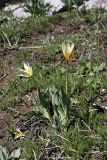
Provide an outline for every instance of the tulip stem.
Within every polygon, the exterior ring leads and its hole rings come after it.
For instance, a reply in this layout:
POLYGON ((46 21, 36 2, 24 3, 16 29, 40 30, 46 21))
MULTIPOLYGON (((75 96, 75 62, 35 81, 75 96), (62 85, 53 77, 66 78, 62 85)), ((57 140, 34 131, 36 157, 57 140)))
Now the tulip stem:
POLYGON ((67 65, 66 78, 66 95, 68 92, 68 80, 69 68, 69 64, 67 60, 67 65))
POLYGON ((66 95, 68 91, 67 81, 68 81, 67 71, 66 74, 66 95))
POLYGON ((35 79, 32 77, 34 76, 31 77, 34 82, 37 83, 35 79))
POLYGON ((37 89, 38 87, 37 83, 34 77, 33 76, 31 77, 34 83, 34 88, 37 89))

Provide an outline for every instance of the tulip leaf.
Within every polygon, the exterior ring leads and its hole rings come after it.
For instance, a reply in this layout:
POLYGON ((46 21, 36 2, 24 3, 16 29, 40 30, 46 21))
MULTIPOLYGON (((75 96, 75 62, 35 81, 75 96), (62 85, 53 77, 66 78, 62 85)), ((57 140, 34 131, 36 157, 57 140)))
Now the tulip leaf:
POLYGON ((7 160, 8 154, 6 150, 6 149, 1 146, 0 147, 0 160, 7 160))
POLYGON ((62 104, 61 104, 64 112, 67 114, 69 112, 70 108, 70 103, 71 105, 70 99, 66 93, 64 91, 62 87, 61 90, 61 94, 62 100, 62 104))
POLYGON ((104 62, 100 64, 100 65, 93 68, 94 70, 94 72, 98 73, 98 72, 103 70, 105 68, 106 64, 104 62))
POLYGON ((45 99, 42 95, 39 88, 38 87, 38 92, 40 103, 37 107, 38 107, 38 111, 44 115, 44 116, 50 120, 50 119, 51 115, 50 117, 49 106, 49 102, 45 100, 45 99))
POLYGON ((52 104, 55 106, 58 106, 60 103, 59 99, 59 95, 58 91, 55 87, 54 85, 52 88, 49 88, 50 95, 52 100, 52 104))

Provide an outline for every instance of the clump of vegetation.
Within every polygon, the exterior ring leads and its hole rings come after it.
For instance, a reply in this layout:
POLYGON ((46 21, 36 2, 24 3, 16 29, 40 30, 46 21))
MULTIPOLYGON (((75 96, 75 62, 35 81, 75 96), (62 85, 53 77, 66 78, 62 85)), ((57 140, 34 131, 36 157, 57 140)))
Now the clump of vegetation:
POLYGON ((25 10, 30 13, 34 16, 43 16, 47 14, 51 8, 52 6, 48 3, 46 3, 45 5, 44 0, 29 0, 31 1, 27 0, 25 2, 25 10))
POLYGON ((69 12, 71 13, 74 8, 78 8, 80 6, 84 3, 84 0, 62 0, 62 1, 69 12))

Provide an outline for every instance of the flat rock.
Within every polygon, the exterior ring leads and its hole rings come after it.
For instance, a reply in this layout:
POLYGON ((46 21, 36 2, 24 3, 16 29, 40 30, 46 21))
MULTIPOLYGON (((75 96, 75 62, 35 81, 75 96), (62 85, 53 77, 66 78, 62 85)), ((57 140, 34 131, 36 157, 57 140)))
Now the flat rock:
MULTIPOLYGON (((12 11, 13 12, 13 16, 16 18, 21 19, 25 19, 31 16, 31 14, 30 13, 25 11, 24 7, 24 3, 18 3, 20 4, 16 4, 10 5, 10 4, 4 8, 4 11, 12 11)), ((61 0, 44 0, 45 5, 46 3, 50 3, 50 4, 52 7, 49 12, 48 14, 51 15, 54 13, 52 12, 57 12, 62 8, 63 8, 64 5, 61 0)))
POLYGON ((31 13, 27 12, 24 11, 26 10, 22 7, 18 8, 17 9, 13 11, 13 15, 15 18, 24 19, 25 19, 31 16, 31 13))
MULTIPOLYGON (((20 4, 15 4, 6 6, 4 9, 4 11, 11 11, 13 12, 13 16, 16 18, 23 19, 25 19, 31 16, 31 14, 27 12, 25 12, 24 7, 24 3, 18 3, 20 4)), ((84 9, 85 6, 86 10, 91 9, 100 8, 104 8, 102 9, 107 10, 107 0, 87 0, 89 1, 85 1, 84 4, 79 7, 79 9, 84 9)), ((50 3, 52 6, 52 8, 51 8, 49 13, 47 14, 51 15, 56 12, 56 13, 64 7, 64 5, 62 1, 60 0, 44 0, 45 5, 46 3, 50 3)))
POLYGON ((44 0, 45 3, 50 3, 52 5, 52 9, 51 9, 49 14, 52 14, 54 12, 58 12, 62 7, 63 9, 64 5, 62 1, 60 0, 44 0))
POLYGON ((19 6, 23 4, 14 4, 12 5, 10 4, 4 8, 4 11, 10 12, 8 11, 13 11, 18 8, 21 7, 19 6))
POLYGON ((88 0, 90 1, 85 1, 83 5, 78 8, 81 9, 85 7, 86 10, 92 9, 103 8, 105 10, 107 10, 107 0, 88 0))
POLYGON ((24 7, 24 3, 20 3, 18 4, 11 4, 13 5, 10 4, 4 8, 4 11, 8 12, 10 11, 14 12, 13 13, 14 18, 23 19, 25 19, 31 16, 31 14, 27 12, 25 12, 24 7))

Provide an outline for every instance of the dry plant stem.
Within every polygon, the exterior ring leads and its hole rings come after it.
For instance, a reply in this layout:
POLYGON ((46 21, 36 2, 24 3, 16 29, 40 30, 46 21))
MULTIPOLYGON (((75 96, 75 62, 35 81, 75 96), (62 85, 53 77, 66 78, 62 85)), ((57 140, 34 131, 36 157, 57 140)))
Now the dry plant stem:
POLYGON ((67 65, 66 78, 66 95, 68 92, 68 81, 69 69, 69 64, 67 60, 67 65))
MULTIPOLYGON (((37 84, 36 80, 32 77, 31 77, 35 84, 37 84)), ((36 102, 36 99, 34 95, 32 93, 32 95, 36 102)))
POLYGON ((90 130, 88 131, 92 131, 90 127, 82 120, 83 124, 90 130))
POLYGON ((44 47, 42 46, 25 46, 17 48, 20 50, 27 49, 38 49, 44 47))
POLYGON ((24 46, 22 47, 16 46, 12 45, 14 46, 9 46, 8 48, 4 46, 4 48, 11 50, 14 49, 18 50, 22 50, 29 49, 27 50, 32 49, 39 49, 44 47, 42 46, 24 46))
POLYGON ((1 78, 0 76, 0 83, 5 77, 9 74, 4 74, 1 78))

